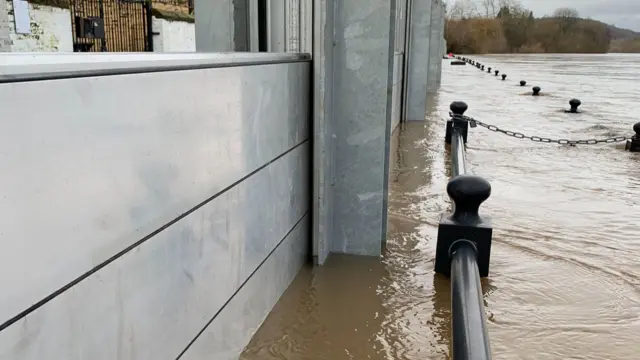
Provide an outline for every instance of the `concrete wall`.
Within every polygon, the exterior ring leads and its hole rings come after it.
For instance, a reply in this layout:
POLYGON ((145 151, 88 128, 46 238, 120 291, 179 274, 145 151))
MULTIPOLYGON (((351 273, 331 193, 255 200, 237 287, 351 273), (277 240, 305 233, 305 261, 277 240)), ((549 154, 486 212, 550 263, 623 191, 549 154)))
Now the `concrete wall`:
POLYGON ((429 79, 427 88, 429 92, 433 92, 437 91, 440 82, 439 77, 441 76, 442 60, 442 39, 444 35, 444 5, 443 0, 431 0, 432 4, 431 17, 432 29, 430 33, 429 67, 429 79))
POLYGON ((395 5, 395 18, 393 55, 392 88, 391 92, 392 94, 390 132, 393 132, 403 118, 403 104, 402 99, 405 88, 404 86, 405 68, 405 45, 407 25, 407 10, 408 0, 396 0, 395 5))
POLYGON ((392 70, 393 47, 390 38, 393 29, 392 6, 388 0, 335 1, 333 98, 334 102, 333 114, 336 155, 333 159, 335 169, 333 194, 334 206, 333 210, 334 222, 332 252, 379 256, 381 252, 381 242, 384 237, 382 215, 385 210, 384 201, 386 194, 385 184, 386 141, 389 125, 390 82, 389 75, 392 70))
POLYGON ((11 47, 10 32, 11 25, 9 19, 8 7, 11 6, 8 1, 0 1, 0 52, 7 52, 11 51, 11 47))
POLYGON ((442 30, 431 31, 432 16, 431 9, 438 0, 354 0, 350 1, 320 0, 314 3, 314 142, 313 253, 318 264, 322 264, 330 252, 378 256, 385 242, 386 232, 390 133, 394 130, 402 116, 409 95, 416 99, 413 117, 417 120, 424 120, 427 107, 427 88, 437 88, 435 73, 439 68, 435 61, 430 61, 432 54, 432 36, 440 42, 442 30), (415 9, 410 26, 403 26, 408 16, 407 7, 415 9), (407 29, 416 30, 410 40, 405 42, 407 29), (414 79, 412 91, 404 79, 414 79), (406 47, 409 43, 417 48, 406 47))
MULTIPOLYGON (((18 34, 15 27, 13 2, 1 0, 0 5, 0 52, 73 52, 72 28, 70 10, 63 8, 28 3, 28 8, 31 27, 31 34, 18 34)), ((195 27, 193 23, 178 21, 171 21, 153 17, 153 31, 159 34, 154 36, 154 52, 190 52, 195 51, 195 27)))
POLYGON ((0 6, 0 51, 5 52, 73 52, 73 46, 70 10, 56 7, 40 5, 28 3, 28 14, 30 22, 30 34, 20 34, 16 33, 15 19, 13 5, 12 1, 2 0, 0 6))
POLYGON ((335 207, 334 203, 333 190, 335 183, 335 161, 334 163, 336 137, 334 119, 334 85, 333 81, 334 65, 334 25, 335 21, 334 0, 318 0, 314 2, 313 17, 313 54, 314 58, 313 75, 313 122, 314 126, 313 131, 314 146, 313 159, 313 246, 312 253, 316 263, 322 265, 331 251, 334 219, 333 215, 335 207))
POLYGON ((20 119, 0 123, 0 199, 0 325, 0 359, 133 360, 236 358, 307 258, 309 239, 310 104, 308 95, 310 64, 293 55, 250 54, 236 55, 133 54, 125 55, 26 55, 22 62, 17 54, 7 54, 7 73, 0 76, 0 119, 20 119), (93 69, 83 77, 38 81, 35 75, 70 70, 93 69), (135 72, 118 75, 109 70, 135 72), (150 67, 161 71, 139 73, 150 67), (39 106, 32 106, 33 98, 39 99, 39 106), (185 70, 185 63, 198 70, 185 70))
POLYGON ((157 35, 153 34, 153 47, 154 52, 195 52, 196 48, 195 37, 195 24, 181 21, 171 21, 153 17, 153 30, 157 35))
POLYGON ((433 31, 432 26, 432 14, 433 0, 411 0, 412 6, 411 12, 410 33, 410 49, 408 63, 410 76, 407 79, 408 84, 407 97, 407 121, 424 121, 426 110, 426 104, 428 85, 432 84, 429 78, 429 61, 431 54, 431 42, 433 31))
MULTIPOLYGON (((195 0, 196 28, 198 51, 204 52, 213 51, 258 51, 258 0, 195 0)), ((298 52, 311 53, 313 44, 312 34, 313 22, 313 7, 317 5, 311 0, 267 0, 267 7, 266 12, 268 28, 266 36, 267 42, 267 52, 298 52)))

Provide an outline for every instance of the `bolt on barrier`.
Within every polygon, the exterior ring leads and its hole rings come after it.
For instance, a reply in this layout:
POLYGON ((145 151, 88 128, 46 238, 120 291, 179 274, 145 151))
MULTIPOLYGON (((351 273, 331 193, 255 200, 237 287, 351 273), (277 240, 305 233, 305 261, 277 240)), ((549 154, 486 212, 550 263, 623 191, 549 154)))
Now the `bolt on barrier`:
POLYGON ((489 217, 479 215, 479 206, 490 197, 491 189, 490 183, 482 177, 466 174, 466 160, 464 146, 467 140, 469 121, 465 120, 464 113, 467 109, 467 104, 463 102, 453 102, 450 107, 452 117, 447 122, 445 141, 451 145, 451 160, 452 178, 447 185, 447 192, 454 203, 454 213, 444 213, 439 222, 436 252, 435 271, 451 278, 452 360, 491 360, 491 354, 480 277, 488 277, 492 235, 492 225, 489 217))

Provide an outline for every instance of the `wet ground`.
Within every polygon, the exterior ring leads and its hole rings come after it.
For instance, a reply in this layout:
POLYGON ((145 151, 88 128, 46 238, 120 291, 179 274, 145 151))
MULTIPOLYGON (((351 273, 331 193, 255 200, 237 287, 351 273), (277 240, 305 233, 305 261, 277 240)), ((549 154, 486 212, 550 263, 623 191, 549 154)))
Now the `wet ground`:
MULTIPOLYGON (((640 55, 532 55, 518 56, 473 57, 509 75, 504 82, 473 67, 444 65, 442 87, 432 100, 426 122, 402 124, 393 135, 387 248, 382 259, 332 255, 323 268, 304 267, 247 347, 241 359, 448 359, 450 342, 449 281, 433 273, 438 217, 451 206, 445 190, 449 175, 447 149, 443 142, 445 121, 450 101, 463 100, 469 104, 467 115, 504 128, 536 136, 577 140, 634 134, 631 129, 640 113, 640 55), (572 97, 582 99, 581 114, 564 114, 572 97), (545 96, 529 97, 531 86, 540 85, 545 96), (518 84, 521 79, 529 83, 522 89, 518 84)), ((563 146, 513 138, 478 127, 470 131, 467 151, 470 172, 486 177, 492 184, 493 194, 480 211, 494 218, 494 241, 490 277, 483 283, 492 351, 496 359, 640 359, 640 155, 623 151, 624 144, 563 146)))

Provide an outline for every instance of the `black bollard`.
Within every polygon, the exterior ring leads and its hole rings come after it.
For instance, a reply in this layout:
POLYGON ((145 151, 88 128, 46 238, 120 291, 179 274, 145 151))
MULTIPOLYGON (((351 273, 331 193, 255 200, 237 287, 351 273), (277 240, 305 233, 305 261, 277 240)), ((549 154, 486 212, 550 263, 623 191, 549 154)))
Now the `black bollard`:
POLYGON ((640 122, 635 124, 634 123, 633 129, 635 133, 635 135, 631 138, 633 139, 628 140, 626 144, 626 150, 633 152, 640 152, 640 122))
POLYGON ((499 70, 495 70, 495 76, 498 76, 499 72, 499 70))
POLYGON ((488 67, 488 73, 491 73, 492 68, 490 67, 488 67))
POLYGON ((526 85, 526 81, 522 80, 520 82, 520 86, 525 86, 526 85))
POLYGON ((435 272, 450 277, 451 287, 451 359, 467 359, 486 360, 491 359, 490 342, 488 334, 481 279, 489 275, 492 235, 491 218, 479 215, 480 205, 488 199, 491 193, 491 184, 486 180, 476 175, 459 175, 450 180, 447 186, 447 192, 454 204, 454 212, 442 215, 439 223, 436 249, 435 272))
POLYGON ((532 96, 539 96, 539 94, 541 90, 541 88, 537 86, 536 86, 532 88, 533 92, 532 96))
POLYGON ((456 247, 462 241, 470 242, 476 250, 478 269, 481 277, 487 277, 489 273, 489 267, 492 236, 492 226, 490 217, 479 216, 479 207, 491 195, 491 186, 489 182, 481 177, 473 175, 459 175, 448 182, 447 191, 454 204, 454 212, 442 215, 439 224, 436 248, 435 271, 446 276, 451 275, 451 256, 456 247))
POLYGON ((569 101, 570 106, 570 110, 566 110, 565 112, 570 113, 578 113, 578 108, 581 104, 581 101, 577 99, 573 99, 569 101))
POLYGON ((507 75, 506 74, 502 74, 502 79, 503 81, 506 80, 507 75))
POLYGON ((483 70, 485 70, 485 66, 483 64, 481 67, 481 70, 485 71, 483 70))
MULTIPOLYGON (((465 102, 461 101, 455 101, 450 104, 450 110, 453 115, 463 116, 468 108, 468 106, 465 102)), ((447 144, 451 144, 452 133, 452 129, 454 125, 454 118, 452 117, 451 119, 447 120, 445 136, 445 141, 447 144)), ((464 123, 458 123, 457 125, 462 128, 462 132, 464 143, 466 144, 468 132, 468 122, 462 121, 464 123)))

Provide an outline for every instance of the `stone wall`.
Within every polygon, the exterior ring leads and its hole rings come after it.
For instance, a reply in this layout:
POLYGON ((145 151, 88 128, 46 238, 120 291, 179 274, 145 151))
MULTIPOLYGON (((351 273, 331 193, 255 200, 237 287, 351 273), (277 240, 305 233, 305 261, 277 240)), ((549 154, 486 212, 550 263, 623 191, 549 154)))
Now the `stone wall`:
POLYGON ((16 31, 13 0, 0 0, 0 51, 5 52, 73 52, 73 47, 70 10, 64 8, 30 3, 28 5, 28 14, 30 22, 30 34, 18 34, 16 31))
POLYGON ((153 29, 154 33, 153 40, 153 48, 154 52, 195 52, 195 26, 193 23, 181 21, 172 21, 165 19, 153 17, 153 29))

